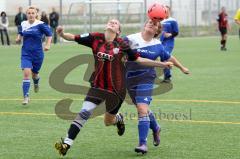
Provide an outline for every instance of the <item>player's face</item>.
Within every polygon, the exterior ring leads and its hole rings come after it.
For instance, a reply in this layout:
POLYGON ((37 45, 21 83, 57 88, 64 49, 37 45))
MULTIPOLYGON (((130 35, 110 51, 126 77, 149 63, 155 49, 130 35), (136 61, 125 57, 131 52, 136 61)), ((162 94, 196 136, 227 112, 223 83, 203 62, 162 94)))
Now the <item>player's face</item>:
POLYGON ((106 30, 110 30, 115 33, 119 34, 120 32, 120 22, 118 20, 114 19, 110 20, 109 20, 106 27, 106 30))
POLYGON ((226 11, 225 7, 222 7, 222 12, 225 13, 226 11))
POLYGON ((145 25, 144 30, 147 32, 152 33, 150 34, 155 35, 158 31, 160 23, 158 21, 154 21, 150 19, 149 19, 147 23, 145 25))
POLYGON ((34 9, 28 9, 27 13, 27 17, 30 22, 34 22, 36 18, 37 14, 37 11, 34 9))

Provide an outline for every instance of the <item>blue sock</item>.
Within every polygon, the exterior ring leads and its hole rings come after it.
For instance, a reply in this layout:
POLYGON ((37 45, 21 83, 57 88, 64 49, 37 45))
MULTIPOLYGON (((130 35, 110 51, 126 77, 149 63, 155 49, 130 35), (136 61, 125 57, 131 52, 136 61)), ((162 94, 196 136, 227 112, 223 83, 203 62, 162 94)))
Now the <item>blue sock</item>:
POLYGON ((40 77, 36 77, 38 78, 33 78, 33 82, 34 84, 38 84, 40 79, 40 77))
POLYGON ((23 95, 25 97, 29 96, 30 83, 30 79, 23 79, 22 85, 23 95))
POLYGON ((159 129, 157 128, 160 128, 159 124, 158 124, 156 119, 154 115, 150 110, 149 112, 150 123, 150 127, 154 133, 155 132, 159 129))
POLYGON ((139 140, 139 145, 145 144, 146 146, 147 142, 147 138, 150 125, 150 121, 149 116, 145 116, 141 117, 138 117, 138 124, 139 140))

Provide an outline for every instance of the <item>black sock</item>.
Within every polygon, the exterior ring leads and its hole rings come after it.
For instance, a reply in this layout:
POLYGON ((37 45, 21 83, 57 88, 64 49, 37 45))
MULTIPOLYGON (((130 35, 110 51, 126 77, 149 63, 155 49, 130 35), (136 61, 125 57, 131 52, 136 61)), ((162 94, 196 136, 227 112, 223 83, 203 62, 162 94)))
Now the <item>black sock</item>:
POLYGON ((223 46, 225 49, 226 44, 226 40, 223 40, 223 46))
POLYGON ((223 47, 223 41, 225 40, 222 40, 220 41, 221 47, 223 47))
MULTIPOLYGON (((68 138, 72 139, 73 141, 75 139, 80 131, 79 127, 74 124, 71 124, 69 129, 68 132, 68 138)), ((74 120, 73 122, 75 122, 74 120)))

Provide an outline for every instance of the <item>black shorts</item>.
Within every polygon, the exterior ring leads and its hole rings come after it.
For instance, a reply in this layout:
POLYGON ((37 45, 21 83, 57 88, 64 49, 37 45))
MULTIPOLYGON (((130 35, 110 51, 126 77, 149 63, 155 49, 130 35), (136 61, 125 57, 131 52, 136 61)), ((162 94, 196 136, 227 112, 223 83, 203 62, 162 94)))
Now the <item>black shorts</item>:
POLYGON ((220 27, 219 30, 222 36, 223 35, 227 34, 227 28, 220 27))
POLYGON ((99 105, 103 102, 105 101, 106 111, 107 112, 114 115, 117 114, 124 100, 126 95, 126 91, 116 93, 112 93, 107 91, 94 88, 90 88, 85 99, 85 101, 88 101, 94 103, 94 104, 99 105))

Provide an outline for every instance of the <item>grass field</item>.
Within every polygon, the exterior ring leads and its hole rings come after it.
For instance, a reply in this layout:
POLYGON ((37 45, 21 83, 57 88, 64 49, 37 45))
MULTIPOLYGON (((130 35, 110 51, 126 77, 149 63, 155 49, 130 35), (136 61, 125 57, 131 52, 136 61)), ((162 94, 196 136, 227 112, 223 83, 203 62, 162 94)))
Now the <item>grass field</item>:
MULTIPOLYGON (((175 68, 173 71, 174 76, 173 81, 173 89, 167 93, 155 97, 150 108, 155 112, 159 114, 158 118, 162 128, 161 147, 153 147, 152 142, 151 131, 148 140, 149 153, 145 156, 137 155, 133 151, 138 142, 137 127, 137 121, 134 116, 136 112, 135 108, 131 105, 124 103, 121 112, 126 115, 126 132, 124 136, 120 137, 117 135, 115 127, 105 127, 101 116, 91 119, 81 131, 72 148, 65 158, 96 159, 110 159, 114 158, 121 159, 139 158, 144 159, 205 159, 238 159, 240 155, 240 68, 239 64, 240 54, 240 40, 236 36, 230 37, 227 46, 229 51, 223 52, 219 51, 219 37, 190 38, 177 38, 174 55, 191 70, 191 75, 187 76, 183 74, 175 68)), ((76 44, 71 44, 59 45, 52 46, 50 51, 45 54, 45 59, 43 67, 41 71, 41 85, 40 92, 35 95, 31 89, 31 103, 27 106, 21 106, 22 95, 21 90, 22 74, 19 68, 20 58, 20 46, 0 47, 0 74, 0 154, 0 159, 31 159, 60 158, 54 147, 54 143, 59 140, 61 136, 65 136, 66 132, 69 127, 70 121, 59 119, 55 114, 54 108, 56 103, 63 98, 70 98, 75 99, 71 108, 76 113, 81 107, 82 100, 85 96, 76 94, 66 94, 58 92, 50 87, 48 82, 50 73, 59 65, 66 60, 81 53, 90 53, 89 50, 76 44)), ((81 66, 69 74, 65 81, 68 83, 79 84, 83 84, 82 79, 86 66, 81 66)))

